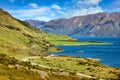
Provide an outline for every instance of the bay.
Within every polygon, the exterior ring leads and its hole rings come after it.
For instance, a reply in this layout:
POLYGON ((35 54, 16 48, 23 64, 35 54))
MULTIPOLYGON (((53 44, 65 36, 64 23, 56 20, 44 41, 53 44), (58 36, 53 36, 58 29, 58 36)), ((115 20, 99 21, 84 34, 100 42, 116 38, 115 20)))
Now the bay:
POLYGON ((83 37, 73 36, 73 38, 75 38, 79 41, 95 41, 106 42, 110 42, 114 44, 100 45, 88 45, 72 46, 57 46, 55 47, 60 48, 64 50, 61 52, 50 52, 50 54, 60 55, 69 56, 77 57, 92 58, 98 58, 100 59, 100 63, 110 66, 117 67, 115 68, 120 68, 120 37, 106 37, 108 38, 104 37, 95 37, 97 38, 93 37, 83 37))

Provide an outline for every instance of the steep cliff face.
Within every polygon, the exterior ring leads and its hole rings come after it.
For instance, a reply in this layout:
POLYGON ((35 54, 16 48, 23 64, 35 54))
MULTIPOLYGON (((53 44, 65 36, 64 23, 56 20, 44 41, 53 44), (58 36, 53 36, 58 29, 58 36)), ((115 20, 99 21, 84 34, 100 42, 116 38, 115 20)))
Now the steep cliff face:
POLYGON ((48 22, 43 26, 45 27, 42 27, 42 30, 49 33, 62 34, 72 35, 87 36, 120 36, 120 13, 116 12, 112 13, 108 14, 110 13, 107 13, 103 12, 105 13, 90 14, 92 15, 82 16, 78 16, 68 19, 63 19, 65 18, 54 20, 52 20, 48 22))

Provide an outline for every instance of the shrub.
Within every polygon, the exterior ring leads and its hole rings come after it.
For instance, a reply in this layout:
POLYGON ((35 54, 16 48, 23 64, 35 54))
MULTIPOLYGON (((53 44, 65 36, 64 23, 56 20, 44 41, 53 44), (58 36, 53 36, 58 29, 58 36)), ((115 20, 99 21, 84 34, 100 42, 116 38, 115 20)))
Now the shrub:
POLYGON ((7 54, 1 53, 0 52, 0 57, 5 57, 6 55, 7 54))
POLYGON ((15 28, 17 27, 5 25, 7 28, 15 30, 20 31, 20 28, 15 28))

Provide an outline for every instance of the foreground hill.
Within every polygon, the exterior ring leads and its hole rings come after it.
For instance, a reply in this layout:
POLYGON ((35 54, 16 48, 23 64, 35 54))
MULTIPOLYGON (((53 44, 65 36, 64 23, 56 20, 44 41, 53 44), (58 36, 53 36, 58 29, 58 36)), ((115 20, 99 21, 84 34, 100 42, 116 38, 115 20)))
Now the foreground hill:
POLYGON ((13 57, 10 57, 4 54, 0 53, 0 80, 74 80, 72 79, 79 80, 84 80, 82 79, 87 80, 85 79, 90 80, 94 80, 83 76, 83 78, 81 75, 81 77, 74 74, 67 71, 61 71, 58 69, 51 69, 53 68, 49 69, 44 67, 42 67, 38 65, 33 65, 29 62, 19 61, 13 57))
POLYGON ((90 14, 92 15, 82 16, 78 16, 68 19, 63 18, 55 20, 52 20, 48 22, 43 26, 42 30, 49 33, 62 34, 72 35, 85 36, 94 36, 92 37, 97 36, 120 36, 120 14, 119 12, 109 13, 111 14, 107 13, 103 12, 105 13, 90 14))
POLYGON ((49 46, 47 42, 44 38, 44 35, 38 30, 34 28, 30 25, 29 24, 22 21, 16 19, 9 14, 5 11, 4 12, 1 8, 0 11, 0 52, 7 54, 12 56, 13 55, 17 57, 18 54, 20 59, 22 57, 23 57, 27 55, 46 55, 48 50, 49 46))

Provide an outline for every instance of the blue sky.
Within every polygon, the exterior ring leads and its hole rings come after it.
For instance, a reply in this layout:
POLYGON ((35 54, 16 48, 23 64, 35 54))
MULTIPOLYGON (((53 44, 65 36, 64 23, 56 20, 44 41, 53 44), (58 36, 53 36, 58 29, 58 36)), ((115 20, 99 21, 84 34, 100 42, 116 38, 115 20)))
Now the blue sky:
POLYGON ((32 19, 39 20, 48 21, 52 19, 65 18, 70 18, 76 16, 91 14, 97 13, 100 12, 110 12, 108 13, 115 12, 120 12, 120 0, 0 0, 0 8, 1 8, 7 11, 15 17, 22 20, 28 19, 32 19))

